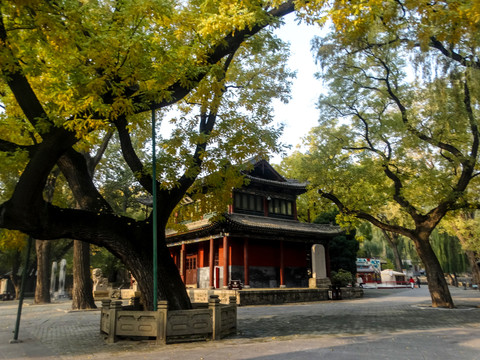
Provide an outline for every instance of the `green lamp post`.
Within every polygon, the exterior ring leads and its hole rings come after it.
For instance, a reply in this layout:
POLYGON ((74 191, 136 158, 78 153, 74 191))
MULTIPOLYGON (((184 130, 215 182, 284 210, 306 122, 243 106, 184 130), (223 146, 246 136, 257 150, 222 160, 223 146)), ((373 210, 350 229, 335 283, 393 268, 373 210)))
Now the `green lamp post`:
POLYGON ((153 211, 153 310, 157 312, 157 207, 156 184, 156 143, 155 114, 155 110, 152 110, 152 191, 153 205, 152 203, 153 211))

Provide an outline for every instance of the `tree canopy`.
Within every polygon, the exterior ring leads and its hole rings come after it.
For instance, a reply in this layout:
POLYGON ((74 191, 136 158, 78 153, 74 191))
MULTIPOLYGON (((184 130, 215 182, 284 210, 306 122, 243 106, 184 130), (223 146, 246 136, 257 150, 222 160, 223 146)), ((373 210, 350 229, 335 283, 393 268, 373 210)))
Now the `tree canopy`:
MULTIPOLYGON (((152 266, 151 254, 152 214, 142 218, 124 211, 112 203, 114 197, 104 195, 108 191, 105 180, 109 175, 105 161, 99 164, 105 168, 93 176, 90 162, 100 160, 84 155, 101 147, 106 133, 115 132, 114 148, 106 153, 118 168, 128 168, 143 194, 152 192, 153 186, 157 187, 159 234, 159 289, 161 298, 168 299, 172 308, 188 307, 188 298, 165 244, 163 232, 170 214, 199 175, 240 163, 251 156, 264 155, 277 147, 278 130, 271 127, 271 98, 287 99, 290 73, 283 63, 286 53, 284 45, 264 28, 278 23, 282 16, 294 10, 293 1, 269 6, 257 1, 198 1, 176 2, 167 0, 133 1, 5 1, 0 4, 0 100, 1 106, 0 139, 2 182, 12 184, 1 188, 0 227, 20 230, 39 239, 72 238, 105 247, 127 265, 139 282, 145 306, 152 308, 152 266), (48 176, 57 165, 61 171, 76 202, 47 202, 44 192, 48 176), (156 124, 162 128, 171 123, 171 136, 159 135, 158 176, 153 182, 149 158, 152 150, 148 143, 152 111, 162 120, 156 124), (8 170, 8 179, 4 178, 4 169, 8 170)), ((228 184, 225 171, 220 180, 228 184)), ((119 179, 118 187, 128 181, 119 179)))
MULTIPOLYGON (((100 145, 106 132, 116 131, 122 156, 139 185, 148 193, 157 188, 159 228, 164 228, 170 214, 202 171, 207 173, 274 148, 277 135, 269 126, 272 95, 286 100, 289 74, 280 61, 286 56, 281 45, 265 28, 295 10, 307 21, 334 26, 333 36, 317 42, 318 58, 334 94, 321 100, 324 123, 311 140, 319 157, 312 152, 312 165, 317 165, 316 181, 321 179, 323 194, 331 197, 334 179, 350 187, 342 204, 353 201, 357 217, 393 196, 406 218, 409 232, 436 226, 447 212, 477 201, 465 189, 476 184, 478 141, 478 51, 480 6, 474 1, 451 2, 379 1, 233 1, 229 0, 207 1, 132 0, 72 1, 7 0, 0 3, 0 102, 2 106, 0 129, 0 158, 2 169, 8 169, 10 186, 1 191, 0 227, 19 230, 40 239, 75 238, 105 247, 133 269, 148 308, 151 304, 151 254, 149 242, 152 218, 138 220, 115 212, 90 174, 86 152, 100 145), (174 127, 171 138, 162 138, 158 164, 159 178, 152 179, 145 140, 152 110, 162 118, 162 127, 170 117, 174 127), (47 202, 43 193, 48 176, 56 165, 60 168, 81 210, 47 202), (405 78, 406 65, 412 63, 414 79, 405 78), (175 116, 167 115, 173 103, 179 105, 175 116), (335 123, 344 123, 340 130, 335 123)), ((160 293, 176 308, 188 306, 188 298, 164 242, 160 249, 160 293)), ((227 184, 225 173, 218 177, 227 184)))
POLYGON ((320 76, 330 91, 319 99, 320 125, 312 131, 307 140, 309 151, 299 165, 314 187, 323 198, 337 205, 346 223, 356 218, 366 220, 383 229, 403 235, 412 239, 428 273, 430 289, 434 306, 453 306, 440 265, 429 243, 430 234, 448 212, 478 206, 478 148, 480 139, 478 129, 480 89, 478 5, 473 2, 451 2, 441 1, 433 3, 406 1, 336 2, 326 10, 332 17, 334 30, 327 37, 317 39, 314 46, 321 69, 320 76))

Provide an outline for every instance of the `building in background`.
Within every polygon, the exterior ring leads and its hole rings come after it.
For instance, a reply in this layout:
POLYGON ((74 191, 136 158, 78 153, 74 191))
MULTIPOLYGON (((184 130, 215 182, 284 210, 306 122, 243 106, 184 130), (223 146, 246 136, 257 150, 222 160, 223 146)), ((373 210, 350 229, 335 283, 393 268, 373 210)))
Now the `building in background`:
MULTIPOLYGON (((245 174, 249 184, 241 188, 232 190, 233 204, 229 206, 222 220, 212 221, 211 214, 205 214, 201 220, 186 223, 186 232, 167 231, 167 243, 173 258, 187 287, 206 288, 227 288, 234 281, 240 281, 245 287, 264 288, 289 287, 319 287, 328 286, 329 267, 328 246, 331 239, 343 231, 334 225, 303 223, 298 221, 296 201, 298 195, 306 192, 306 184, 284 178, 265 159, 254 163, 252 170, 245 174)), ((195 201, 183 206, 196 207, 195 201)))

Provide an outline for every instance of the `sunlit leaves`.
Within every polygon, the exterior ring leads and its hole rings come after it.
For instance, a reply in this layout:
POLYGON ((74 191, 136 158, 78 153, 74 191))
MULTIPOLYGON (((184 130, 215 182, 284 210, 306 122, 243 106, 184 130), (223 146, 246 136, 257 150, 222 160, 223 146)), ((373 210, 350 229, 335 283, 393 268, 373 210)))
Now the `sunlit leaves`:
POLYGON ((198 143, 207 142, 207 151, 202 154, 202 176, 215 172, 227 164, 241 164, 251 157, 267 157, 269 153, 277 150, 279 131, 271 125, 273 119, 271 102, 275 97, 287 101, 290 83, 293 74, 287 69, 284 61, 287 54, 283 43, 267 33, 251 39, 238 51, 225 74, 223 64, 213 67, 210 75, 206 77, 184 102, 178 104, 178 113, 170 119, 170 124, 175 127, 169 138, 165 137, 160 143, 161 150, 158 155, 159 173, 165 184, 172 184, 180 172, 191 164, 194 146, 198 143), (214 129, 208 136, 199 131, 201 113, 209 114, 214 113, 218 115, 214 129))
POLYGON ((478 60, 478 23, 473 22, 476 5, 469 1, 428 3, 408 1, 334 1, 327 6, 321 1, 309 3, 303 14, 310 20, 317 20, 320 14, 330 19, 334 27, 329 36, 317 39, 314 45, 318 55, 317 60, 322 69, 318 75, 331 91, 319 99, 320 125, 312 131, 307 140, 309 151, 297 166, 304 178, 310 181, 313 189, 333 194, 342 202, 347 218, 360 212, 376 216, 388 216, 404 226, 413 226, 410 216, 416 212, 426 214, 437 207, 440 202, 452 202, 452 207, 477 201, 477 182, 475 177, 477 154, 479 105, 478 78, 480 74, 474 62, 478 60), (474 191, 460 194, 458 183, 465 178, 474 191), (449 44, 450 50, 458 56, 440 52, 442 44, 432 44, 435 39, 449 44))
POLYGON ((405 31, 411 35, 410 40, 414 43, 420 44, 423 49, 427 48, 432 37, 456 46, 461 43, 467 44, 478 41, 480 21, 480 6, 477 1, 470 0, 458 1, 449 1, 445 0, 432 2, 425 1, 407 0, 398 1, 394 0, 358 0, 348 1, 338 0, 330 1, 318 0, 309 2, 299 1, 300 15, 308 21, 321 24, 332 23, 336 31, 342 34, 342 41, 347 43, 363 37, 371 32, 372 27, 379 23, 386 27, 391 34, 401 35, 405 31))
POLYGON ((0 229, 0 252, 3 252, 13 250, 21 251, 26 245, 27 235, 15 230, 0 229))

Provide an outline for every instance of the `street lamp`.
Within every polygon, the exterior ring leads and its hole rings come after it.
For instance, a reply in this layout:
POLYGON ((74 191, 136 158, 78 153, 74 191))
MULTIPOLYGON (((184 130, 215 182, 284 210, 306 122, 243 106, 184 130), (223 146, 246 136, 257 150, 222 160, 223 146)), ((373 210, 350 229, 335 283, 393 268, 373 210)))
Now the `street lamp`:
POLYGON ((155 141, 156 137, 155 124, 155 111, 153 108, 152 113, 152 187, 153 225, 153 310, 157 312, 157 207, 156 184, 156 145, 155 141))

